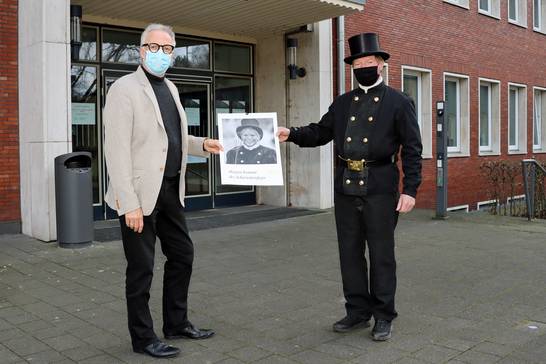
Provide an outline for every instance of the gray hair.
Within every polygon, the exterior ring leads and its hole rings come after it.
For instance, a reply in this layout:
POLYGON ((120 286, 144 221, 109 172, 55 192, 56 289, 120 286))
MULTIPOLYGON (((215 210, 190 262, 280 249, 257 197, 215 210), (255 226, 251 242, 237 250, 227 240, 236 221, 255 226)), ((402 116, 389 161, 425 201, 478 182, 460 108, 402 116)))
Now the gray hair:
POLYGON ((173 45, 176 46, 176 42, 175 35, 173 31, 171 26, 169 26, 157 23, 152 23, 147 26, 141 35, 141 40, 140 44, 141 46, 146 43, 146 40, 150 32, 155 31, 162 31, 168 34, 171 38, 173 42, 173 45))

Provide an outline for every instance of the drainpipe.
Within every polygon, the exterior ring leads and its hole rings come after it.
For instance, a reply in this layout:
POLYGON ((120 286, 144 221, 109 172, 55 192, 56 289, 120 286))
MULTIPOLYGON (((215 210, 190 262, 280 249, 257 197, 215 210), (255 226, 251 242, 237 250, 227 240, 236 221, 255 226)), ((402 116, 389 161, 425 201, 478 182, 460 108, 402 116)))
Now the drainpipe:
POLYGON ((337 63, 338 89, 338 95, 341 95, 345 93, 345 65, 344 61, 345 55, 345 21, 344 16, 337 17, 337 38, 338 36, 337 45, 337 51, 338 56, 337 63))

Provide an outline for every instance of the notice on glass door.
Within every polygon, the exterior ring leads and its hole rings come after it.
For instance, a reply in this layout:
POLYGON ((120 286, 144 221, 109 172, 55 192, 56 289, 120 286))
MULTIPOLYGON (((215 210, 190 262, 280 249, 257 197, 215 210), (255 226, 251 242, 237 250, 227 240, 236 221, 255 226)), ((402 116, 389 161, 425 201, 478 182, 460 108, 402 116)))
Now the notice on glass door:
POLYGON ((218 114, 218 121, 219 139, 225 149, 220 155, 221 185, 273 186, 284 184, 280 154, 279 140, 276 136, 277 128, 277 113, 227 114, 218 114))

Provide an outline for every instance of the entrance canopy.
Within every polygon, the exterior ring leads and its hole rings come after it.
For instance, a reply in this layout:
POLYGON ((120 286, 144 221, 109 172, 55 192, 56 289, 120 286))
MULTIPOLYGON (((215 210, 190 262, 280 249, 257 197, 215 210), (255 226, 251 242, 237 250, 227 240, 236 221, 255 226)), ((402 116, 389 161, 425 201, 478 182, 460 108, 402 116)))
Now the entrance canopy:
POLYGON ((124 0, 110 1, 88 0, 74 0, 70 3, 83 6, 84 20, 116 23, 121 21, 158 22, 171 25, 180 29, 192 29, 200 31, 228 34, 253 38, 260 38, 275 33, 281 33, 322 20, 348 14, 355 11, 363 10, 365 0, 209 0, 157 0, 153 1, 145 0, 124 0))

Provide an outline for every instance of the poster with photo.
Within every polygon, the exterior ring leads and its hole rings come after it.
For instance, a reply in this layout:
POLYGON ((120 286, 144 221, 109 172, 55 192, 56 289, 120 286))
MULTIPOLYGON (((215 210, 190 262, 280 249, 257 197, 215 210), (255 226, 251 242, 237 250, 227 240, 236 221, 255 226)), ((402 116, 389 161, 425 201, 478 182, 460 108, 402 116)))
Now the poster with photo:
POLYGON ((250 114, 218 114, 219 139, 225 149, 220 155, 221 185, 235 185, 266 186, 283 185, 283 179, 279 141, 276 137, 277 127, 277 113, 254 113, 250 114))

